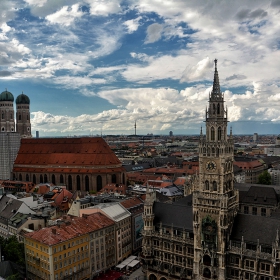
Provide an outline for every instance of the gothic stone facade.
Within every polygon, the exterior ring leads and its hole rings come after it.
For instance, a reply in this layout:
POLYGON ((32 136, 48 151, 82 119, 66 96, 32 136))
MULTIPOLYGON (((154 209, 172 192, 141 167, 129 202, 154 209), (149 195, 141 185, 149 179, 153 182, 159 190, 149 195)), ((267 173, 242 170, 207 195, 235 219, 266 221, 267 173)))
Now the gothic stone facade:
POLYGON ((220 90, 219 80, 217 68, 217 60, 215 60, 215 67, 213 89, 209 97, 209 106, 206 112, 206 136, 201 133, 199 148, 199 177, 192 194, 172 204, 156 203, 154 190, 147 189, 143 218, 144 222, 142 253, 143 268, 148 280, 191 279, 248 279, 271 280, 280 279, 279 258, 280 251, 278 230, 280 226, 279 198, 274 188, 270 188, 266 186, 235 189, 233 182, 233 147, 232 132, 227 136, 227 111, 224 105, 224 97, 220 90))

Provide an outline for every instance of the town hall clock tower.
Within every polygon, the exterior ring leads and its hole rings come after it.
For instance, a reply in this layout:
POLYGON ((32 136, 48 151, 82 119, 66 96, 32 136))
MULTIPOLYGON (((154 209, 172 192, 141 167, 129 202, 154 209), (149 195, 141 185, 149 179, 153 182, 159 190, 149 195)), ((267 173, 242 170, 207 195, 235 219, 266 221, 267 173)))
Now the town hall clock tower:
POLYGON ((193 193, 193 212, 194 250, 194 258, 193 275, 194 279, 226 279, 226 251, 234 218, 237 213, 238 207, 238 193, 233 187, 233 181, 234 177, 233 170, 233 144, 232 133, 230 130, 230 136, 227 135, 227 110, 224 103, 224 94, 220 91, 219 78, 217 68, 217 60, 215 60, 215 70, 214 75, 213 88, 209 97, 209 105, 206 111, 206 135, 204 136, 201 129, 199 148, 199 183, 193 193))

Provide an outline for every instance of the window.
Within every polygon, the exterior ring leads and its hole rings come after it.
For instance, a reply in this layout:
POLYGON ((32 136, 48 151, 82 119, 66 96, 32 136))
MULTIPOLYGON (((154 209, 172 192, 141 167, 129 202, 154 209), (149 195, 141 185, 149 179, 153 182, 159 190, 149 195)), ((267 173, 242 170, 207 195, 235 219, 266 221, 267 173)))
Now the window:
POLYGON ((215 139, 215 134, 214 127, 211 127, 211 141, 214 141, 215 139))
POLYGON ((248 206, 244 206, 244 214, 249 214, 249 207, 248 206))
POLYGON ((209 181, 207 179, 205 182, 205 190, 209 190, 209 181))
POLYGON ((253 273, 245 272, 245 279, 254 280, 254 274, 253 273))
POLYGON ((257 207, 253 207, 252 209, 252 213, 253 215, 257 215, 257 207))
POLYGON ((261 272, 270 273, 270 265, 265 263, 261 263, 261 272))
POLYGON ((235 256, 231 256, 230 259, 230 263, 237 266, 239 265, 239 258, 235 256))
POLYGON ((239 271, 235 269, 231 269, 230 272, 231 277, 235 278, 239 278, 239 271))
POLYGON ((261 216, 266 216, 266 208, 261 208, 261 216))
MULTIPOLYGON (((254 261, 250 260, 246 260, 245 263, 245 268, 252 270, 254 269, 254 261)), ((249 279, 251 278, 247 278, 245 279, 249 279)))

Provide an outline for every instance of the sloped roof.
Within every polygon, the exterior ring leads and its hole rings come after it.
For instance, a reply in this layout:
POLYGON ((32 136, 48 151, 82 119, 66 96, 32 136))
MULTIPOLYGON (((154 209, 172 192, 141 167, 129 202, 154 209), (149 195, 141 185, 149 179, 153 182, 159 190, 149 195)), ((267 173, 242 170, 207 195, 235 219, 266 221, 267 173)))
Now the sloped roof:
POLYGON ((188 230, 192 232, 193 230, 193 217, 192 206, 189 204, 190 200, 190 196, 183 198, 175 203, 171 204, 159 202, 154 202, 154 206, 153 209, 155 216, 154 223, 156 224, 161 222, 163 226, 171 226, 188 230))
POLYGON ((241 241, 243 236, 245 242, 251 242, 255 243, 259 240, 260 244, 266 244, 271 246, 274 241, 276 237, 277 229, 280 229, 280 220, 274 218, 262 216, 252 215, 238 214, 235 219, 231 237, 232 240, 237 240, 241 241))
POLYGON ((23 203, 23 202, 16 199, 11 198, 6 196, 2 196, 0 200, 0 218, 3 218, 9 220, 18 210, 23 203))
POLYGON ((100 209, 107 215, 116 222, 117 222, 130 216, 130 214, 128 210, 118 203, 101 203, 97 205, 92 208, 98 208, 100 209))
POLYGON ((121 163, 114 153, 109 147, 102 137, 84 137, 82 138, 37 138, 21 139, 21 145, 16 159, 14 165, 14 171, 19 171, 18 168, 27 168, 34 169, 34 166, 41 166, 45 169, 47 166, 51 171, 59 167, 63 170, 64 166, 77 169, 81 166, 90 168, 93 167, 101 169, 108 166, 111 168, 122 168, 121 163))
POLYGON ((240 202, 242 203, 246 203, 266 205, 271 205, 275 206, 277 205, 279 200, 277 195, 276 192, 273 187, 265 186, 251 186, 249 190, 240 197, 240 202))
POLYGON ((25 238, 26 237, 30 238, 42 243, 50 246, 58 243, 63 242, 81 235, 81 234, 85 234, 108 226, 114 225, 114 221, 113 221, 108 217, 99 212, 100 213, 94 213, 90 215, 85 215, 82 217, 63 216, 63 221, 60 225, 56 225, 49 227, 44 228, 30 233, 25 234, 25 238))

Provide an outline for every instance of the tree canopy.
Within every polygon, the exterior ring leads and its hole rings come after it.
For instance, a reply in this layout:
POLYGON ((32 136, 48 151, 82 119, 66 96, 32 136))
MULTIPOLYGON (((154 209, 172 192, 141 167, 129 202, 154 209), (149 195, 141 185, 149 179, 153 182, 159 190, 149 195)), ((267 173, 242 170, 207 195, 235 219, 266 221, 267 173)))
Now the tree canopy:
POLYGON ((261 173, 258 177, 258 181, 257 182, 258 184, 271 185, 271 177, 270 173, 266 170, 265 171, 261 173))

